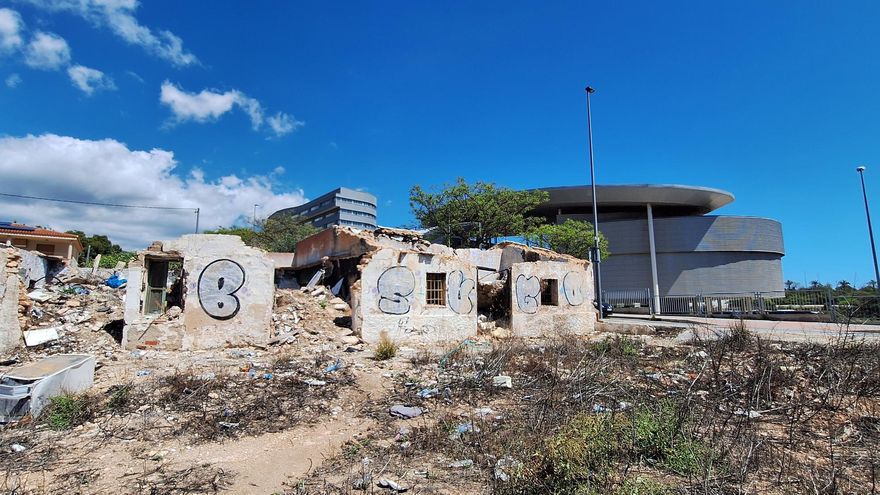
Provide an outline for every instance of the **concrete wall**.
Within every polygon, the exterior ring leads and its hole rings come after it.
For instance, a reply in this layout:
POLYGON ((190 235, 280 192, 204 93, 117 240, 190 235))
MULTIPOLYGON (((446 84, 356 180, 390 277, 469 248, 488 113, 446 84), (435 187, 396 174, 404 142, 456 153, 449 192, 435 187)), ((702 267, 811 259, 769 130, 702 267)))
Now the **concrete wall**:
POLYGON ((19 320, 19 299, 22 295, 18 273, 18 256, 15 249, 10 248, 0 248, 0 355, 4 355, 22 344, 22 331, 19 320))
POLYGON ((21 258, 19 269, 19 274, 26 288, 43 288, 47 278, 51 279, 65 268, 64 262, 54 259, 49 259, 45 256, 35 251, 29 251, 22 249, 16 249, 21 258))
POLYGON ((593 305, 594 291, 592 280, 592 266, 585 262, 569 261, 535 261, 515 263, 510 266, 510 306, 511 310, 510 329, 513 336, 546 336, 556 334, 586 334, 594 331, 597 311, 593 305), (542 304, 541 295, 542 280, 555 280, 557 284, 555 296, 556 305, 542 304))
MULTIPOLYGON (((126 298, 126 329, 124 333, 125 344, 129 347, 141 345, 172 349, 204 349, 266 342, 270 338, 272 309, 274 301, 274 268, 272 260, 262 250, 244 245, 239 237, 224 235, 186 235, 179 239, 163 242, 162 253, 178 253, 183 259, 185 300, 182 315, 176 320, 162 322, 162 317, 146 317, 141 314, 140 302, 144 296, 145 269, 134 266, 129 270, 129 283, 126 298), (131 299, 139 301, 136 308, 131 299)), ((151 256, 147 250, 143 256, 151 256)))
POLYGON ((373 254, 361 271, 360 279, 352 294, 352 327, 367 343, 377 343, 383 330, 395 342, 417 342, 458 341, 475 335, 478 319, 476 281, 477 273, 476 266, 454 256, 424 252, 401 251, 393 248, 381 248, 373 254), (428 305, 426 301, 426 278, 428 273, 446 273, 446 304, 442 306, 428 305))

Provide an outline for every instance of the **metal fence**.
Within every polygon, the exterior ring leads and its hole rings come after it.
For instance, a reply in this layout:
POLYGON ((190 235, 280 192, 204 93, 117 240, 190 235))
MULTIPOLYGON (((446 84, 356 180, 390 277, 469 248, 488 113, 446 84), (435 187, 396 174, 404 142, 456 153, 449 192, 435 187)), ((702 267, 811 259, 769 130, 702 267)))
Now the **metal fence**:
MULTIPOLYGON (((733 293, 723 294, 680 294, 664 295, 659 298, 659 314, 674 315, 707 316, 771 315, 781 318, 806 319, 821 321, 863 323, 880 323, 880 295, 835 295, 829 290, 796 290, 794 291, 733 293)), ((654 308, 651 289, 613 289, 603 291, 603 300, 613 305, 616 312, 629 312, 656 313, 658 308, 654 308)))

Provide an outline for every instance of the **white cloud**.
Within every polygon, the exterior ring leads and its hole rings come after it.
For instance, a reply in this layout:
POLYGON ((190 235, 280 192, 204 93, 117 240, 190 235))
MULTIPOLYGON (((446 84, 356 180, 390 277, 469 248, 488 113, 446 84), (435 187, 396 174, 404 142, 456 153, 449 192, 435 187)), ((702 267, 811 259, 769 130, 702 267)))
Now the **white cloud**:
POLYGON ((141 46, 149 52, 179 66, 187 66, 198 62, 197 56, 183 49, 181 38, 169 31, 163 30, 154 31, 147 27, 140 24, 134 15, 139 5, 138 0, 27 0, 32 4, 40 8, 51 11, 65 11, 74 13, 86 19, 96 25, 107 27, 118 36, 130 44, 141 46))
POLYGON ((23 28, 23 23, 20 16, 16 11, 6 8, 0 8, 0 53, 11 52, 21 46, 22 42, 21 32, 23 28))
POLYGON ((25 49, 25 63, 31 67, 39 69, 50 70, 57 70, 69 64, 70 60, 70 49, 66 41, 59 36, 53 33, 37 32, 25 49))
POLYGON ((102 72, 98 70, 80 65, 71 66, 67 71, 69 76, 73 84, 88 95, 92 95, 97 90, 114 90, 116 87, 113 80, 102 72))
POLYGON ((168 81, 164 81, 161 87, 160 96, 160 102, 170 107, 177 121, 184 121, 193 120, 197 122, 203 122, 215 120, 232 109, 237 101, 239 92, 234 90, 220 93, 206 89, 197 94, 184 91, 168 81))
POLYGON ((173 152, 159 149, 134 151, 114 139, 90 140, 47 134, 39 136, 11 137, 0 138, 0 176, 3 182, 0 192, 32 196, 106 203, 181 207, 193 210, 169 211, 102 207, 0 197, 0 209, 5 219, 42 225, 61 230, 76 230, 107 235, 126 249, 144 249, 151 241, 173 238, 193 231, 195 224, 194 208, 200 208, 200 229, 207 229, 247 222, 256 203, 264 215, 305 202, 303 191, 277 193, 272 174, 241 177, 230 175, 211 180, 198 168, 184 177, 175 171, 177 165, 173 152))
MULTIPOLYGON (((202 123, 216 120, 237 106, 248 114, 253 130, 259 130, 266 119, 263 107, 259 101, 246 95, 240 91, 234 89, 224 92, 209 89, 205 89, 197 93, 189 92, 166 80, 161 86, 160 95, 160 102, 169 107, 174 115, 174 122, 194 121, 202 123)), ((277 136, 287 134, 304 125, 304 122, 298 121, 283 113, 279 112, 275 115, 269 117, 267 121, 271 131, 277 136)))
POLYGON ((280 112, 275 115, 268 118, 268 124, 277 137, 293 132, 298 128, 304 125, 304 122, 296 120, 285 113, 280 112))
POLYGON ((6 78, 5 81, 6 86, 10 88, 16 88, 23 81, 19 74, 13 73, 6 78))

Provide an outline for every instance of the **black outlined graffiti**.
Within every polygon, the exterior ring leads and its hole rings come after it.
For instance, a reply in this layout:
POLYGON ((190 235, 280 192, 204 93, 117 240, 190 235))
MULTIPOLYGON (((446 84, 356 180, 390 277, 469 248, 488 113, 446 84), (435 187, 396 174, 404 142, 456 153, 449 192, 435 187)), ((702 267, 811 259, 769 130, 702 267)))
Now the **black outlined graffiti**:
POLYGON ((520 274, 517 278, 515 284, 515 293, 518 306, 520 310, 526 313, 531 314, 537 313, 539 304, 537 299, 540 293, 541 287, 540 279, 533 276, 527 276, 520 274))
POLYGON ((563 279, 563 292, 569 305, 574 306, 578 306, 584 303, 584 280, 583 273, 577 272, 568 272, 563 279))
POLYGON ((383 313, 400 315, 407 314, 410 310, 410 302, 409 297, 413 294, 415 287, 415 276, 408 268, 401 266, 395 266, 385 270, 378 279, 377 284, 377 289, 379 297, 378 306, 383 313))
POLYGON ((398 320, 398 330, 405 334, 419 335, 421 336, 436 332, 436 327, 429 324, 424 324, 418 327, 410 325, 409 321, 409 317, 405 317, 398 320))
POLYGON ((197 288, 198 299, 203 310, 211 317, 220 320, 227 320, 233 318, 239 312, 241 304, 239 298, 235 295, 244 284, 246 275, 241 265, 231 259, 218 259, 206 265, 199 276, 197 288))
POLYGON ((466 277, 462 270, 457 270, 449 273, 447 277, 447 304, 455 313, 462 314, 470 314, 473 310, 475 306, 475 291, 476 285, 474 280, 466 277))

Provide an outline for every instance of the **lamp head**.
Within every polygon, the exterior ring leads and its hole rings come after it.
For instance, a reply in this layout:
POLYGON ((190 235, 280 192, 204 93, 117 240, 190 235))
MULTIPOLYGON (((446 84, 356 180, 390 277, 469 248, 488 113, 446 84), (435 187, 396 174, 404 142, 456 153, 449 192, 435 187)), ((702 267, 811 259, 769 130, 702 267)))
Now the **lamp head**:
POLYGON ((858 166, 856 170, 860 173, 864 172, 866 169, 866 167, 864 166, 858 166))
POLYGON ((585 89, 586 92, 591 94, 595 92, 595 89, 590 86, 587 86, 585 89))

